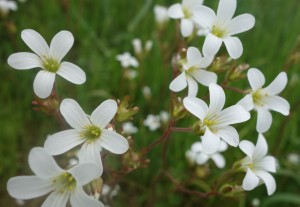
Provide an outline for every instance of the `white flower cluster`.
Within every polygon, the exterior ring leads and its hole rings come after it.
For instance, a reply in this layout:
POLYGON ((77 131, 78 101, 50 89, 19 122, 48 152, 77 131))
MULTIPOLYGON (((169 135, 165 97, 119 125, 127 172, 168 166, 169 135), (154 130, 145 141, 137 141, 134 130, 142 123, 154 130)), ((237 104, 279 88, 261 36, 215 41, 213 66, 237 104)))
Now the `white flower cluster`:
POLYGON ((161 111, 159 115, 157 115, 149 114, 145 120, 143 121, 144 125, 148 127, 150 131, 155 131, 160 128, 163 123, 167 123, 170 118, 170 117, 169 113, 165 111, 161 111))

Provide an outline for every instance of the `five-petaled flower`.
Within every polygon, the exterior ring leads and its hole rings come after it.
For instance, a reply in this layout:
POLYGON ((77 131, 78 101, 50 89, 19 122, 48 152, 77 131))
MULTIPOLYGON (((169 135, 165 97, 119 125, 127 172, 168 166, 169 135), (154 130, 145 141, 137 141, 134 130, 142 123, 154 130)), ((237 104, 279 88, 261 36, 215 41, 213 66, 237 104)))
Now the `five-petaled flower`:
POLYGON ((205 6, 197 7, 194 11, 195 18, 194 19, 197 24, 204 29, 208 30, 203 47, 203 52, 205 55, 214 56, 219 50, 223 42, 224 42, 229 54, 233 59, 237 59, 241 56, 243 51, 243 47, 240 39, 236 37, 232 37, 233 35, 244 32, 252 28, 255 23, 255 19, 252 15, 248 14, 243 14, 236 17, 232 18, 236 10, 237 0, 220 0, 217 12, 217 16, 213 10, 205 6))
POLYGON ((78 155, 80 163, 85 162, 94 162, 103 169, 100 153, 101 149, 104 148, 113 153, 120 154, 126 152, 129 146, 128 141, 121 135, 113 131, 105 128, 116 114, 118 108, 117 103, 113 100, 106 100, 95 109, 90 116, 86 115, 82 109, 76 101, 72 99, 64 99, 60 106, 60 111, 67 122, 73 129, 65 130, 49 136, 44 144, 44 148, 52 155, 58 155, 67 151, 80 144, 84 143, 81 148, 78 155))
POLYGON ((42 68, 42 70, 38 72, 33 84, 35 94, 41 98, 47 98, 51 93, 55 80, 56 74, 75 84, 83 84, 86 80, 86 76, 83 70, 76 65, 69 62, 60 62, 63 58, 71 48, 74 42, 74 37, 70 32, 66 31, 62 31, 56 34, 52 40, 50 45, 50 49, 44 38, 40 34, 35 31, 30 29, 22 30, 21 37, 23 40, 36 54, 27 52, 23 52, 15 53, 9 56, 8 60, 8 64, 12 67, 16 69, 22 70, 36 68, 42 68))
POLYGON ((270 128, 272 121, 272 116, 269 110, 276 111, 286 116, 289 114, 290 106, 288 102, 284 99, 278 95, 285 87, 287 83, 287 76, 285 72, 281 72, 273 81, 268 87, 262 88, 265 83, 265 78, 261 71, 254 68, 249 69, 247 74, 248 80, 252 89, 251 92, 238 102, 238 104, 243 105, 245 109, 249 111, 254 109, 258 112, 256 130, 261 133, 265 132, 270 128))
POLYGON ((228 125, 244 122, 250 119, 250 113, 244 109, 245 108, 239 105, 234 105, 223 110, 225 102, 225 94, 222 88, 216 84, 209 84, 210 100, 210 104, 208 108, 207 104, 203 101, 195 97, 186 97, 183 101, 185 108, 195 116, 200 119, 199 127, 202 134, 201 139, 202 137, 203 152, 207 154, 213 154, 218 150, 221 138, 230 145, 236 147, 239 143, 239 135, 235 128, 228 125))
POLYGON ((46 194, 51 193, 44 202, 42 206, 48 206, 65 207, 69 199, 72 207, 80 207, 84 206, 95 207, 104 207, 104 205, 99 201, 92 198, 85 193, 82 187, 98 177, 102 174, 102 170, 98 166, 93 163, 87 163, 79 164, 67 170, 64 170, 59 167, 53 158, 43 148, 37 147, 31 150, 29 156, 28 161, 31 169, 35 175, 29 176, 19 176, 9 179, 7 185, 7 189, 10 195, 15 198, 24 200, 39 197, 46 194))
POLYGON ((180 69, 182 70, 182 73, 178 76, 171 82, 169 87, 171 91, 177 92, 182 90, 188 86, 188 96, 196 96, 198 91, 198 82, 208 87, 210 83, 216 83, 217 81, 217 75, 213 72, 208 71, 204 70, 206 68, 211 64, 213 60, 213 56, 205 56, 203 57, 198 49, 194 47, 189 47, 187 51, 186 59, 182 59, 178 61, 181 65, 180 69))
POLYGON ((241 141, 239 145, 240 149, 247 155, 241 162, 242 166, 242 170, 246 171, 246 175, 243 181, 243 189, 248 191, 253 189, 259 185, 260 181, 264 182, 267 188, 268 195, 273 194, 276 189, 276 182, 272 176, 269 172, 276 173, 276 159, 272 156, 266 156, 268 150, 268 146, 266 141, 263 135, 259 134, 256 146, 249 141, 245 140, 241 141))
POLYGON ((129 52, 125 52, 122 54, 120 54, 116 56, 116 58, 121 64, 123 68, 127 68, 133 66, 131 67, 135 67, 135 68, 139 66, 139 64, 136 58, 132 56, 129 52))

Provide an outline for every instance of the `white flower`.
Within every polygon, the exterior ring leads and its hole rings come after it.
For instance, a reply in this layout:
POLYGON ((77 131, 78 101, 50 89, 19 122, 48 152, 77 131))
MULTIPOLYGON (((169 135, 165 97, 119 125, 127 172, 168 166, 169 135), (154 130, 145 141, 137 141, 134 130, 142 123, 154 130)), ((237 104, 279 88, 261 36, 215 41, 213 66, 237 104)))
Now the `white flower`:
POLYGON ((161 111, 159 115, 160 115, 160 118, 163 123, 167 123, 168 122, 170 118, 170 114, 169 113, 165 111, 161 111))
POLYGON ((150 98, 152 94, 151 89, 149 86, 146 86, 142 87, 142 92, 145 98, 150 98))
POLYGON ((194 20, 193 10, 203 4, 203 0, 182 0, 182 4, 177 3, 171 6, 168 10, 168 14, 170 18, 177 19, 181 19, 180 25, 181 29, 181 34, 185 37, 187 37, 191 35, 194 29, 194 23, 193 18, 194 20))
POLYGON ((132 56, 129 52, 125 52, 125 53, 118 55, 117 55, 116 59, 121 62, 121 64, 123 68, 127 68, 131 66, 134 67, 138 67, 139 65, 139 64, 136 58, 132 56))
POLYGON ((44 202, 42 207, 48 207, 52 206, 59 207, 65 207, 69 199, 72 207, 80 207, 84 206, 95 207, 104 207, 101 202, 91 198, 85 193, 82 187, 101 175, 102 173, 98 166, 92 163, 86 163, 80 164, 68 170, 64 170, 59 167, 51 156, 42 148, 36 147, 31 150, 28 158, 29 166, 35 175, 31 176, 19 176, 9 179, 7 186, 8 193, 14 198, 23 199, 32 199, 50 193, 50 194, 44 202))
POLYGON ((298 165, 300 162, 300 158, 299 154, 293 153, 289 153, 291 154, 288 154, 287 158, 288 162, 292 163, 290 164, 298 165))
POLYGON ((229 125, 246 121, 250 118, 250 113, 245 110, 242 106, 238 105, 234 105, 223 110, 225 102, 225 94, 222 88, 216 84, 209 84, 210 100, 210 104, 208 108, 207 104, 203 101, 195 97, 188 97, 184 98, 183 102, 186 109, 201 120, 199 126, 201 131, 204 135, 200 137, 202 138, 203 152, 207 154, 213 154, 218 150, 221 138, 230 145, 235 147, 238 146, 239 140, 239 135, 235 128, 229 125))
POLYGON ((147 40, 145 44, 145 49, 143 50, 142 42, 141 39, 137 38, 136 38, 132 40, 132 44, 133 46, 134 52, 137 56, 143 54, 145 52, 149 52, 152 48, 153 42, 151 40, 147 40))
POLYGON ((249 111, 253 109, 257 111, 258 115, 257 120, 256 129, 259 133, 263 133, 267 131, 270 127, 272 122, 272 116, 269 110, 276 111, 286 116, 289 114, 290 105, 287 101, 278 95, 285 87, 287 83, 287 76, 285 72, 281 72, 273 81, 271 84, 264 88, 261 87, 265 84, 265 78, 261 71, 254 68, 249 69, 247 74, 248 80, 252 89, 252 91, 237 103, 245 107, 245 109, 249 111))
POLYGON ((255 23, 255 19, 252 15, 248 14, 243 14, 236 17, 232 18, 235 12, 236 8, 237 0, 220 0, 217 12, 217 16, 213 10, 205 6, 201 6, 197 8, 194 12, 195 18, 195 22, 199 24, 202 28, 210 30, 206 37, 203 47, 203 52, 205 55, 214 56, 219 50, 223 42, 224 42, 230 56, 234 59, 236 59, 240 57, 243 51, 243 47, 240 39, 236 37, 232 37, 233 35, 244 32, 252 28, 255 23))
POLYGON ((198 91, 198 83, 201 83, 202 85, 209 86, 210 83, 216 83, 217 81, 217 75, 214 73, 203 69, 207 67, 212 63, 213 59, 213 56, 205 56, 203 57, 198 49, 194 47, 189 47, 187 51, 186 60, 181 60, 182 66, 182 73, 175 78, 170 84, 169 86, 170 90, 175 91, 173 92, 178 92, 184 89, 188 86, 188 96, 196 96, 198 91))
POLYGON ((0 1, 0 11, 5 15, 7 15, 10 10, 15 11, 17 10, 17 5, 15 1, 1 0, 0 1))
POLYGON ((245 140, 241 141, 239 145, 240 149, 247 155, 242 161, 242 169, 247 173, 244 179, 242 185, 243 189, 248 191, 253 189, 259 185, 260 181, 264 182, 267 188, 268 195, 273 194, 276 189, 276 184, 274 179, 269 172, 276 173, 276 159, 272 156, 266 156, 268 150, 268 146, 266 141, 263 135, 259 134, 256 146, 249 141, 245 140))
POLYGON ((155 19, 158 24, 162 24, 166 23, 169 19, 168 15, 168 11, 166 7, 158 5, 155 5, 154 7, 154 11, 155 19))
POLYGON ((224 141, 221 141, 219 145, 219 147, 215 153, 208 155, 210 154, 205 154, 203 151, 202 143, 200 142, 195 142, 191 147, 191 149, 186 152, 186 156, 193 162, 199 165, 203 165, 204 164, 210 159, 212 159, 218 168, 224 168, 226 163, 224 156, 219 153, 219 152, 223 152, 227 150, 228 146, 224 141))
POLYGON ((55 79, 56 74, 75 84, 83 84, 86 80, 86 76, 83 70, 76 65, 69 62, 60 62, 63 58, 71 48, 74 42, 74 37, 70 32, 66 31, 62 31, 56 34, 52 40, 49 49, 49 47, 44 39, 40 34, 35 31, 30 29, 22 30, 21 37, 23 40, 36 54, 27 52, 21 52, 10 55, 8 59, 8 64, 13 68, 22 70, 36 68, 42 68, 42 70, 38 72, 33 84, 35 94, 41 98, 47 98, 51 93, 55 79))
POLYGON ((130 80, 132 80, 138 76, 138 72, 132 69, 127 69, 124 74, 124 76, 130 80))
POLYGON ((128 142, 124 137, 115 132, 105 128, 116 114, 118 106, 114 100, 106 100, 95 109, 90 116, 86 115, 82 109, 76 101, 71 99, 64 99, 60 106, 60 111, 67 122, 73 129, 65 130, 52 135, 48 137, 43 147, 52 155, 59 155, 83 143, 78 155, 80 163, 85 162, 94 162, 102 168, 102 163, 100 154, 100 150, 104 148, 113 153, 117 154, 121 154, 127 151, 128 147, 129 147, 128 142))
POLYGON ((254 198, 251 203, 254 207, 258 207, 260 204, 260 200, 258 198, 254 198))
POLYGON ((119 193, 120 187, 119 185, 115 185, 112 187, 106 184, 105 183, 102 187, 101 195, 106 197, 109 196, 109 198, 113 198, 114 197, 119 193))
POLYGON ((138 128, 134 126, 132 122, 126 122, 122 124, 123 132, 126 134, 132 134, 137 133, 138 129, 138 128))
POLYGON ((144 119, 144 125, 148 127, 150 129, 148 130, 154 131, 159 128, 160 128, 161 124, 160 121, 160 117, 159 115, 155 115, 149 114, 146 119, 145 121, 144 119))

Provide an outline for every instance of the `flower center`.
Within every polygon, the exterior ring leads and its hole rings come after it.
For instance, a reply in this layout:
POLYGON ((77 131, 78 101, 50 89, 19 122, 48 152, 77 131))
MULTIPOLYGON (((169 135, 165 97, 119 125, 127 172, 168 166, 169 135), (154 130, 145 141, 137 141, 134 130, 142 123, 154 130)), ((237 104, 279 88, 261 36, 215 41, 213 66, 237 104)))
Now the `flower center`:
POLYGON ((60 66, 60 63, 58 61, 51 58, 47 59, 46 58, 43 62, 43 66, 47 71, 55 73, 56 72, 57 72, 60 66))
POLYGON ((264 104, 263 97, 265 97, 269 94, 263 92, 263 91, 259 89, 260 90, 258 90, 253 93, 252 92, 253 103, 258 106, 263 106, 264 104))
POLYGON ((212 27, 212 34, 220 38, 224 37, 226 33, 227 32, 223 29, 215 25, 212 27))
POLYGON ((66 172, 57 177, 52 181, 56 188, 59 193, 65 193, 67 191, 73 191, 76 187, 76 181, 72 175, 72 174, 66 172))
POLYGON ((101 129, 98 127, 94 125, 91 125, 87 127, 86 128, 81 134, 82 137, 87 139, 87 140, 92 142, 93 141, 94 141, 100 137, 101 133, 101 129))
POLYGON ((217 124, 217 121, 215 120, 208 119, 204 119, 203 124, 207 126, 208 127, 212 126, 213 125, 217 124))
POLYGON ((185 18, 191 18, 192 16, 192 12, 187 8, 183 6, 182 8, 185 18))

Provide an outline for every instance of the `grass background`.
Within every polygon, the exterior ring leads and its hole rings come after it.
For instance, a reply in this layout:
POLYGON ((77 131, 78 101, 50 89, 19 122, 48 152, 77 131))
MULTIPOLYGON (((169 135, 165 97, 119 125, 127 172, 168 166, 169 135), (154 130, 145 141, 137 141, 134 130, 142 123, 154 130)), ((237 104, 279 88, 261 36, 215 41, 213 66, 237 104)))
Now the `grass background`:
MULTIPOLYGON (((7 59, 10 54, 21 51, 30 51, 20 38, 20 31, 28 28, 35 29, 49 42, 59 30, 70 30, 75 38, 74 46, 65 58, 65 60, 75 63, 85 70, 88 82, 80 86, 73 85, 58 77, 57 85, 60 97, 75 98, 88 114, 103 101, 108 98, 122 99, 127 94, 131 95, 133 104, 140 108, 140 112, 136 117, 133 123, 139 127, 139 133, 132 136, 137 150, 151 143, 163 133, 164 128, 152 133, 141 124, 148 114, 157 114, 162 110, 169 110, 169 93, 168 86, 171 80, 171 64, 163 66, 164 62, 171 62, 170 56, 164 61, 165 53, 173 53, 176 45, 176 29, 174 20, 170 20, 162 34, 158 35, 154 19, 153 8, 155 4, 169 6, 178 1, 156 0, 101 0, 97 1, 87 0, 62 0, 44 1, 32 0, 19 5, 18 11, 10 13, 8 17, 0 19, 0 98, 1 102, 0 115, 0 206, 16 206, 15 201, 6 193, 6 183, 9 178, 16 175, 31 174, 27 161, 28 153, 33 146, 42 146, 46 136, 59 130, 59 126, 53 117, 34 111, 31 102, 34 98, 32 84, 37 70, 27 71, 17 71, 7 66, 7 59), (124 81, 122 68, 115 58, 117 54, 127 51, 133 52, 131 40, 137 37, 145 41, 149 39, 154 41, 153 49, 145 58, 138 72, 144 76, 134 81, 124 81), (141 86, 149 86, 152 91, 152 98, 145 99, 141 91, 141 86), (164 46, 164 51, 160 50, 162 41, 164 46)), ((259 198, 263 206, 300 206, 300 166, 289 163, 286 156, 290 153, 299 153, 300 146, 299 127, 299 76, 300 64, 289 64, 288 71, 289 84, 282 95, 291 103, 291 115, 287 118, 273 112, 274 121, 270 130, 265 135, 269 144, 269 153, 276 156, 279 162, 280 170, 275 176, 277 183, 277 191, 273 196, 267 197, 265 187, 260 187, 239 198, 230 198, 218 196, 217 198, 204 199, 177 191, 172 183, 161 174, 162 164, 162 149, 160 145, 147 155, 151 161, 147 167, 139 169, 122 178, 120 194, 111 201, 112 206, 220 206, 251 206, 252 198, 259 198)), ((269 84, 280 71, 284 69, 293 51, 300 52, 299 39, 300 4, 298 0, 259 0, 243 1, 239 0, 236 14, 251 13, 256 17, 256 25, 252 30, 239 35, 244 47, 244 52, 238 63, 247 63, 262 70, 269 84), (298 45, 294 51, 298 37, 298 45)), ((186 181, 195 174, 194 168, 189 167, 184 154, 193 142, 199 138, 191 133, 172 133, 169 141, 167 154, 168 168, 177 181, 186 181)), ((255 113, 250 122, 237 126, 241 134, 241 138, 256 142, 255 122, 256 118, 255 113)), ((237 149, 231 148, 225 154, 229 169, 233 161, 245 156, 237 149)), ((232 105, 243 96, 226 90, 226 105, 232 105)), ((176 126, 189 127, 195 118, 186 118, 187 121, 179 121, 176 126)), ((233 86, 244 88, 248 87, 247 79, 232 83, 233 86)), ((210 163, 212 177, 221 175, 224 171, 219 171, 210 163)), ((217 0, 206 0, 205 4, 217 9, 217 0)), ((188 44, 201 48, 201 37, 188 44)), ((40 206, 39 201, 28 201, 25 206, 40 206)), ((200 94, 207 94, 205 87, 199 87, 200 94)), ((109 171, 103 181, 110 180, 109 171)), ((198 186, 191 186, 196 189, 202 191, 198 186)), ((222 81, 221 75, 218 82, 222 81)))

